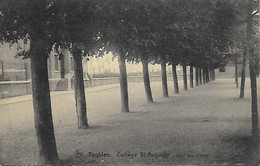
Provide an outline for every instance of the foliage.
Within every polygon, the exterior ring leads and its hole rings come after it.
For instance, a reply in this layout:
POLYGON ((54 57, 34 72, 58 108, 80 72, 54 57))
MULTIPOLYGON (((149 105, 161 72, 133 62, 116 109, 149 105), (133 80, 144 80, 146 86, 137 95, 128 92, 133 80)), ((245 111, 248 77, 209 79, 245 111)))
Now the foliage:
MULTIPOLYGON (((184 63, 199 67, 206 67, 215 68, 226 65, 233 57, 235 53, 242 54, 246 40, 245 39, 245 5, 244 1, 224 0, 184 0, 155 0, 151 1, 147 0, 131 0, 127 1, 115 0, 108 1, 104 0, 90 1, 92 0, 82 0, 46 1, 32 2, 28 0, 1 0, 0 13, 0 40, 6 42, 15 43, 19 40, 23 40, 26 44, 36 32, 40 32, 41 36, 37 36, 46 42, 48 53, 52 48, 55 43, 55 50, 60 54, 60 48, 66 48, 71 49, 76 43, 82 51, 81 55, 88 56, 97 54, 102 57, 105 52, 111 51, 116 55, 123 53, 129 61, 139 62, 143 58, 147 59, 151 62, 159 64, 162 60, 171 63, 181 64, 184 63)), ((26 57, 29 54, 22 50, 19 55, 26 57)))
MULTIPOLYGON (((57 38, 57 23, 58 19, 56 16, 56 7, 53 2, 49 1, 41 0, 37 1, 23 0, 1 0, 0 3, 0 42, 16 43, 20 40, 24 40, 24 43, 28 43, 28 40, 35 38, 39 39, 43 41, 46 47, 46 53, 49 53, 52 49, 52 47, 55 42, 57 38)), ((23 56, 29 55, 25 53, 20 54, 23 56)))

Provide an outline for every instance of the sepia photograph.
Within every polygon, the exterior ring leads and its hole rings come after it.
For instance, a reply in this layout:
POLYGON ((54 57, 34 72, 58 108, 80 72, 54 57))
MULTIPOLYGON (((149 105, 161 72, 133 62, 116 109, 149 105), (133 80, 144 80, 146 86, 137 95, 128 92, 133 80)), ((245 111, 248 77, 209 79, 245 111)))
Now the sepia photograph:
POLYGON ((259 0, 0 0, 0 166, 153 166, 260 166, 260 130, 259 125, 260 111, 260 31, 259 0))

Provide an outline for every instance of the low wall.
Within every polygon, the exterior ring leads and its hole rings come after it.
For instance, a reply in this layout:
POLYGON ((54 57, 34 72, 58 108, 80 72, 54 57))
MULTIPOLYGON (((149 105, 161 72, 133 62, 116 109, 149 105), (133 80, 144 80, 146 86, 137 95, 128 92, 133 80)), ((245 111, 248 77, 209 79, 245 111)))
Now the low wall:
MULTIPOLYGON (((99 86, 104 85, 115 84, 120 82, 119 77, 107 77, 105 78, 93 78, 92 82, 93 86, 99 86)), ((141 76, 129 76, 131 77, 127 77, 127 79, 128 83, 139 82, 143 82, 143 77, 141 76)), ((151 82, 156 82, 161 81, 161 76, 159 75, 152 75, 149 77, 151 82)), ((86 88, 91 87, 91 81, 89 80, 84 80, 84 84, 86 88)), ((172 75, 168 75, 167 78, 168 80, 172 80, 172 75)))
POLYGON ((0 82, 0 98, 4 98, 16 96, 30 94, 31 92, 31 86, 30 81, 7 81, 5 82, 0 82))
MULTIPOLYGON (((4 82, 0 82, 0 99, 5 98, 19 96, 24 95, 31 94, 31 81, 6 81, 4 82)), ((49 81, 50 91, 54 91, 56 88, 57 84, 59 80, 60 79, 50 79, 49 81)))
MULTIPOLYGON (((128 77, 128 81, 129 83, 134 82, 143 82, 143 77, 141 76, 130 76, 132 77, 128 77)), ((157 82, 161 81, 161 76, 159 75, 151 75, 149 76, 150 82, 157 82)), ((172 75, 167 75, 167 80, 172 80, 172 75)))
MULTIPOLYGON (((0 99, 5 98, 23 95, 30 94, 31 92, 31 85, 30 81, 6 81, 4 82, 0 82, 0 99)), ((94 86, 99 86, 113 84, 119 83, 119 77, 108 77, 104 78, 93 78, 92 81, 92 85, 89 79, 84 81, 85 88, 91 87, 94 86)), ((226 72, 221 73, 217 70, 215 70, 216 72, 216 77, 219 78, 228 78, 233 77, 234 73, 234 67, 230 66, 226 67, 226 72)), ((143 82, 143 77, 141 76, 130 76, 126 79, 128 79, 128 83, 137 82, 143 82)), ((50 91, 55 91, 57 87, 57 84, 60 79, 50 79, 49 82, 50 87, 50 91)), ((159 75, 150 75, 150 81, 152 82, 156 82, 161 81, 161 76, 159 75)), ((172 82, 172 75, 167 75, 167 79, 172 82)), ((180 73, 177 77, 181 80, 182 79, 182 75, 180 73)), ((187 74, 189 80, 189 76, 187 72, 187 74)))
MULTIPOLYGON (((93 78, 93 86, 95 86, 106 85, 119 83, 119 77, 107 77, 105 78, 93 78)), ((87 85, 86 87, 88 87, 87 85)))
MULTIPOLYGON (((0 82, 0 99, 5 98, 23 95, 30 94, 31 94, 31 82, 29 81, 7 81, 5 82, 0 82)), ((93 86, 97 86, 115 84, 120 82, 119 77, 109 77, 105 78, 93 78, 92 83, 92 85, 91 84, 90 80, 84 80, 85 89, 86 88, 91 87, 93 84, 93 86)), ((57 87, 57 82, 58 84, 59 79, 50 79, 49 81, 50 91, 55 91, 57 87)), ((126 79, 128 79, 128 83, 137 82, 143 82, 143 77, 141 76, 131 76, 126 79)), ((161 81, 161 76, 157 75, 156 76, 152 75, 150 77, 150 81, 152 82, 156 82, 161 81)), ((168 74, 167 78, 168 80, 172 80, 172 76, 168 74)))

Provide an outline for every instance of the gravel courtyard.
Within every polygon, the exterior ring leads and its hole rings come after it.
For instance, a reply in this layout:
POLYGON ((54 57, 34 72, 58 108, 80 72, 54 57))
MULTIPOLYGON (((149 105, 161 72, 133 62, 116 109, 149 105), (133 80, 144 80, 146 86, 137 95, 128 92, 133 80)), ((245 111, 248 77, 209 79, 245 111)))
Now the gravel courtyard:
MULTIPOLYGON (((73 92, 52 92, 52 108, 58 154, 62 165, 131 165, 135 166, 144 165, 224 165, 249 165, 260 159, 256 147, 252 144, 251 133, 250 90, 247 79, 244 99, 239 99, 239 90, 235 86, 233 79, 220 79, 183 92, 180 80, 180 94, 173 94, 173 82, 168 82, 170 98, 162 98, 161 82, 151 82, 154 102, 147 105, 144 90, 143 83, 129 83, 130 113, 120 113, 120 89, 118 84, 100 87, 89 88, 86 92, 88 118, 91 128, 84 130, 77 129, 75 105, 73 92)), ((27 96, 28 100, 18 102, 10 104, 0 104, 0 165, 36 165, 38 161, 38 150, 35 133, 33 115, 32 100, 27 96)), ((260 88, 258 85, 258 93, 260 88)))

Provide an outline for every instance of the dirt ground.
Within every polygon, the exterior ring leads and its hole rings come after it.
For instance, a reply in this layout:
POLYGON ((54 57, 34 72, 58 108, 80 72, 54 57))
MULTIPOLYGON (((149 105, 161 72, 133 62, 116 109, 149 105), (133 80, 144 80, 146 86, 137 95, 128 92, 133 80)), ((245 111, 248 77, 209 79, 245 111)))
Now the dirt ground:
MULTIPOLYGON (((170 98, 162 98, 161 83, 156 81, 151 84, 155 103, 149 104, 145 102, 144 88, 142 83, 129 83, 130 113, 120 113, 120 92, 119 85, 108 86, 102 89, 95 87, 86 91, 89 124, 91 128, 84 130, 77 129, 74 96, 72 92, 52 96, 52 105, 56 140, 58 152, 62 165, 119 165, 130 165, 134 166, 145 165, 239 165, 250 165, 260 159, 258 151, 251 138, 251 126, 250 97, 249 80, 246 81, 245 99, 239 99, 239 90, 235 86, 233 79, 219 79, 215 81, 186 91, 182 90, 182 84, 180 80, 180 94, 173 94, 173 82, 168 82, 170 98)), ((0 105, 0 165, 36 165, 38 161, 38 149, 36 141, 33 117, 32 100, 10 104, 0 105)))

